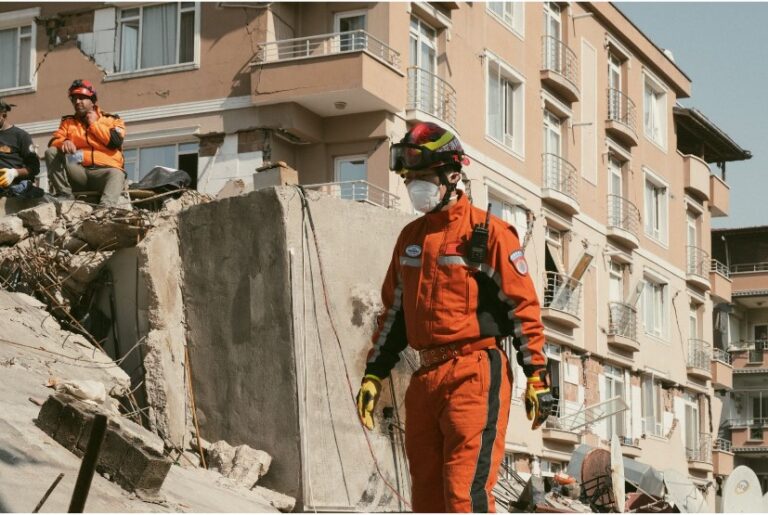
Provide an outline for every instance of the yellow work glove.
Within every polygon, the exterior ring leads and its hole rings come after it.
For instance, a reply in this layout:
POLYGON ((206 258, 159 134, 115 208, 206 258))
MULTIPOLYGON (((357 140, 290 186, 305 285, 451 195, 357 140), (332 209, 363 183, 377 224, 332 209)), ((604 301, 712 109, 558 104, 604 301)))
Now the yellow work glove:
POLYGON ((10 187, 13 182, 18 176, 18 171, 13 168, 0 168, 0 188, 5 189, 10 187))
POLYGON ((528 420, 532 420, 532 430, 535 430, 543 424, 550 415, 554 408, 556 400, 552 395, 549 384, 548 376, 545 369, 538 369, 532 376, 528 378, 525 399, 526 413, 528 420))
POLYGON ((357 397, 357 409, 359 417, 364 426, 370 430, 374 428, 373 413, 381 391, 381 380, 373 374, 364 375, 357 397))

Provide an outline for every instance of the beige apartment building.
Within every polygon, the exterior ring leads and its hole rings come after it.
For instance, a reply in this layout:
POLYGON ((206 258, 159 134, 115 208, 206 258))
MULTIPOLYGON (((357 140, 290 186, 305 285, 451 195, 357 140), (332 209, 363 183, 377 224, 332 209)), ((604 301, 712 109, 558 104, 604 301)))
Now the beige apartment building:
MULTIPOLYGON (((765 354, 768 349, 768 246, 768 226, 712 230, 712 269, 717 272, 724 293, 731 295, 720 298, 715 305, 714 338, 718 367, 726 379, 730 373, 731 383, 723 382, 723 387, 716 392, 724 404, 719 424, 714 466, 727 472, 734 465, 745 465, 757 472, 763 492, 768 488, 768 468, 765 461, 768 456, 768 383, 768 359, 765 354)), ((721 372, 713 369, 713 374, 721 372)))
POLYGON ((16 50, 16 75, 0 77, 0 94, 16 105, 14 120, 33 134, 40 155, 60 116, 71 111, 65 90, 74 77, 93 80, 105 110, 119 113, 127 122, 126 154, 128 175, 135 181, 157 163, 189 170, 199 191, 216 193, 229 178, 249 179, 262 163, 283 160, 298 171, 301 183, 347 198, 410 211, 405 187, 387 168, 388 143, 399 140, 412 122, 435 121, 457 132, 472 162, 467 169, 474 203, 510 221, 529 242, 525 252, 542 301, 550 369, 560 399, 559 412, 542 431, 531 432, 520 400, 525 379, 519 369, 507 443, 509 468, 550 476, 565 467, 580 442, 603 447, 614 432, 621 437, 623 455, 662 469, 672 468, 690 476, 714 502, 712 449, 723 402, 712 389, 730 389, 713 348, 713 298, 722 302, 718 272, 710 273, 710 218, 728 214, 729 189, 724 179, 724 163, 750 156, 702 114, 677 103, 691 94, 691 79, 612 4, 563 2, 213 3, 182 2, 161 4, 3 3, 0 33, 16 50), (577 412, 599 403, 615 415, 579 426, 577 412), (707 163, 720 163, 721 175, 714 173, 707 163))

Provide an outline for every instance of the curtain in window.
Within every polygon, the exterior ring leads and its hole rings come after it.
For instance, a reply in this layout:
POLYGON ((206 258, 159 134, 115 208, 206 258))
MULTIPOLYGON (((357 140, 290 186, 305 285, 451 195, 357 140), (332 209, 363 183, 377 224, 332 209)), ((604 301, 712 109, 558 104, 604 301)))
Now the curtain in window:
POLYGON ((142 18, 142 37, 141 68, 148 68, 176 64, 177 4, 164 4, 144 8, 142 18))
POLYGON ((646 181, 645 186, 645 230, 647 234, 653 234, 653 229, 655 225, 655 217, 654 194, 654 188, 650 183, 646 181))
POLYGON ((5 30, 0 31, 0 70, 3 70, 0 74, 0 88, 10 88, 18 86, 17 36, 17 28, 5 30))
POLYGON ((138 41, 139 28, 138 21, 121 22, 120 61, 119 71, 133 71, 137 69, 138 45, 138 41))
POLYGON ((655 98, 652 90, 647 83, 644 88, 644 123, 647 133, 652 136, 654 135, 653 125, 654 117, 653 113, 654 107, 654 102, 655 98))
POLYGON ((500 70, 498 64, 489 60, 488 87, 488 130, 490 135, 499 141, 503 141, 502 114, 501 96, 502 94, 500 82, 500 70))

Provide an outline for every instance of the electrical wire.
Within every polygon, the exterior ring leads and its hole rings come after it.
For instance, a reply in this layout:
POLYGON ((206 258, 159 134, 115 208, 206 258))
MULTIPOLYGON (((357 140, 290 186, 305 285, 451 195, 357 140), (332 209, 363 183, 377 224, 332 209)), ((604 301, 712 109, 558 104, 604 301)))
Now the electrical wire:
MULTIPOLYGON (((71 356, 53 351, 40 347, 25 344, 2 338, 0 338, 0 342, 47 353, 59 357, 69 359, 75 361, 82 361, 92 363, 92 359, 82 358, 71 356)), ((86 365, 74 363, 67 363, 71 366, 77 366, 82 368, 99 369, 106 369, 114 367, 119 368, 122 362, 127 358, 129 354, 141 344, 144 338, 141 338, 123 357, 117 360, 110 360, 110 363, 96 364, 86 365)))
MULTIPOLYGON (((324 274, 317 236, 316 230, 304 187, 297 185, 301 197, 302 207, 306 211, 313 238, 318 261, 318 267, 320 275, 325 309, 340 353, 351 403, 352 402, 356 411, 356 403, 355 396, 346 361, 344 358, 342 345, 330 309, 330 305, 327 292, 327 286, 324 274)), ((376 470, 383 482, 406 507, 411 508, 410 503, 404 499, 398 490, 387 480, 382 471, 376 457, 369 437, 361 421, 360 426, 376 470)))

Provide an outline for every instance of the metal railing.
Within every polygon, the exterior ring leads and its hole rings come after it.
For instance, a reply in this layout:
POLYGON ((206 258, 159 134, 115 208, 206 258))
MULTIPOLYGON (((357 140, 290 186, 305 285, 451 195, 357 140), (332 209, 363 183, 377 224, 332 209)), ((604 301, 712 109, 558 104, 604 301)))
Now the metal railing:
POLYGON ((710 263, 710 256, 705 250, 698 247, 689 245, 687 248, 687 260, 686 267, 687 273, 704 278, 708 278, 710 263))
POLYGON ((722 438, 717 438, 714 443, 713 448, 714 451, 732 452, 732 441, 722 438))
POLYGON ((640 221, 640 210, 629 200, 617 195, 608 194, 608 226, 618 228, 626 231, 636 237, 639 235, 640 221))
POLYGON ((700 433, 697 441, 692 443, 690 447, 686 446, 686 456, 689 461, 696 461, 706 463, 711 463, 712 457, 712 435, 707 433, 700 433))
POLYGON ((712 354, 710 344, 703 340, 699 339, 689 339, 687 362, 687 366, 702 370, 709 371, 712 354))
POLYGON ((451 125, 455 125, 456 119, 456 93, 454 88, 446 81, 434 74, 424 69, 410 66, 407 70, 408 78, 407 93, 408 91, 406 109, 418 109, 438 118, 451 125))
POLYGON ((398 207, 399 203, 399 197, 383 189, 362 180, 353 181, 333 182, 305 185, 304 188, 319 191, 335 197, 354 201, 363 202, 382 207, 394 209, 398 207))
POLYGON ((577 189, 578 179, 575 166, 563 158, 555 154, 547 153, 542 154, 543 178, 543 187, 553 189, 577 201, 577 189))
POLYGON ((731 275, 727 266, 719 261, 713 258, 710 263, 710 271, 715 272, 727 278, 731 275))
POLYGON ((748 273, 761 272, 768 271, 768 262, 757 262, 753 263, 732 264, 730 268, 730 274, 748 273))
POLYGON ((734 418, 728 419, 728 426, 731 428, 761 428, 768 427, 768 418, 754 417, 750 418, 734 418))
POLYGON ((617 89, 610 88, 607 90, 608 102, 608 120, 619 122, 626 126, 634 133, 636 133, 636 107, 634 102, 624 93, 617 89))
POLYGON ((384 43, 363 30, 339 32, 260 43, 252 64, 256 65, 261 64, 311 58, 362 51, 390 66, 400 69, 400 54, 384 43))
POLYGON ((609 320, 608 335, 615 335, 622 336, 637 341, 637 311, 635 307, 621 302, 609 302, 609 320))
POLYGON ((713 361, 718 361, 725 364, 732 365, 732 357, 730 353, 722 349, 718 348, 714 348, 712 358, 713 361))
POLYGON ((553 36, 542 36, 542 69, 553 71, 561 75, 575 87, 578 88, 578 60, 574 51, 572 50, 562 41, 553 36))
POLYGON ((554 272, 546 272, 546 283, 544 297, 543 307, 550 308, 565 312, 578 317, 580 314, 580 303, 582 283, 567 275, 554 272))
POLYGON ((738 341, 733 341, 729 343, 728 348, 729 352, 735 352, 749 350, 768 350, 768 340, 740 340, 738 341))

